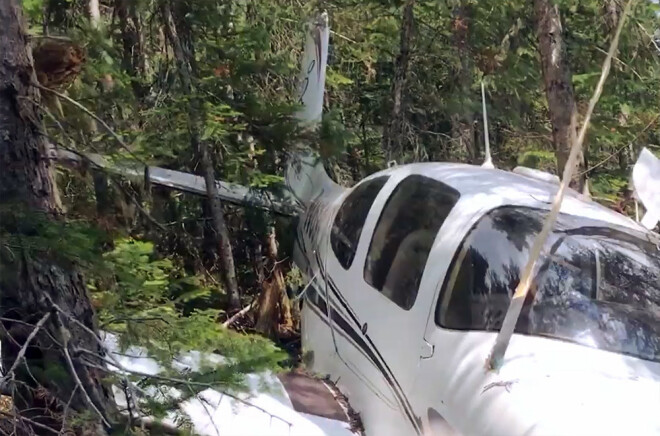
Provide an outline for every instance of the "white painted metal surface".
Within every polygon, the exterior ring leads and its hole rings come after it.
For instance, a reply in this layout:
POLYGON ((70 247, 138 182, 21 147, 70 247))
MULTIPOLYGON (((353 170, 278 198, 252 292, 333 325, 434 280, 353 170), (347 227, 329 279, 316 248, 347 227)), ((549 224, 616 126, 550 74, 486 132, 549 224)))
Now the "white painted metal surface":
MULTIPOLYGON (((660 416, 653 411, 660 409, 660 363, 584 346, 555 339, 515 334, 507 357, 499 374, 485 370, 485 363, 496 334, 492 332, 448 330, 435 325, 433 314, 447 270, 463 239, 475 222, 487 212, 503 205, 528 206, 547 210, 557 187, 556 183, 498 170, 466 165, 437 163, 399 166, 372 175, 369 180, 384 174, 391 176, 374 201, 363 228, 354 260, 348 271, 341 268, 329 244, 330 227, 336 212, 350 191, 321 196, 302 218, 297 238, 308 280, 313 278, 312 292, 308 291, 303 311, 303 348, 313 352, 313 369, 330 375, 361 415, 368 434, 453 434, 475 435, 546 434, 660 434, 660 416), (449 215, 433 243, 415 305, 409 310, 403 310, 365 282, 362 272, 371 237, 383 207, 399 182, 410 174, 420 174, 446 183, 461 192, 461 198, 449 215)), ((644 233, 646 228, 572 191, 563 203, 562 213, 597 220, 604 226, 618 227, 644 233)))
MULTIPOLYGON (((146 167, 138 162, 119 164, 110 162, 101 155, 90 153, 78 154, 66 150, 52 148, 49 153, 63 165, 72 166, 90 165, 94 168, 114 174, 133 179, 143 179, 147 175, 153 184, 197 195, 206 195, 205 183, 203 177, 188 173, 152 166, 146 167)), ((286 194, 276 197, 270 192, 259 189, 253 189, 240 185, 216 180, 216 185, 218 189, 218 197, 227 202, 272 211, 280 214, 293 216, 299 213, 298 205, 286 194)))
MULTIPOLYGON (((217 390, 209 388, 203 391, 197 396, 179 404, 179 410, 169 414, 163 422, 176 427, 184 416, 192 424, 195 434, 203 436, 232 435, 297 436, 349 436, 354 435, 347 423, 310 414, 300 413, 295 410, 285 388, 277 377, 269 372, 261 374, 249 374, 247 380, 248 392, 238 395, 244 402, 230 397, 217 390)), ((121 354, 115 338, 112 334, 103 334, 104 343, 125 370, 134 371, 151 375, 158 375, 161 371, 161 366, 142 349, 133 346, 121 354)), ((202 355, 197 352, 191 352, 178 358, 175 367, 184 370, 197 370, 202 362, 222 364, 222 355, 202 355)), ((124 392, 117 387, 113 387, 116 400, 120 408, 126 408, 126 399, 124 392)), ((168 395, 175 399, 181 393, 175 389, 168 389, 168 395)), ((162 395, 163 388, 148 390, 151 395, 162 395)), ((116 371, 121 372, 120 368, 110 367, 116 371)))
POLYGON ((660 219, 660 160, 654 155, 647 148, 643 148, 639 158, 634 167, 632 177, 635 193, 646 209, 646 213, 641 222, 646 228, 654 229, 660 219))

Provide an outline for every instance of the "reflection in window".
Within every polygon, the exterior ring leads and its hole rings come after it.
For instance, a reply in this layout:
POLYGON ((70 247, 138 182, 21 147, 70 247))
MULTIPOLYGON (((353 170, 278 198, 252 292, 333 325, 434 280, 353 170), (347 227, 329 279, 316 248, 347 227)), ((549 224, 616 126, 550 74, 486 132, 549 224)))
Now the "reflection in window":
POLYGON ((374 232, 365 264, 364 277, 367 282, 405 310, 411 309, 415 301, 422 276, 431 247, 440 228, 459 198, 459 192, 436 180, 418 175, 411 175, 400 182, 391 195, 384 207, 374 232))
MULTIPOLYGON (((558 338, 601 349, 633 355, 646 359, 660 361, 660 254, 657 241, 650 241, 651 234, 628 229, 607 227, 599 221, 562 214, 549 238, 516 328, 517 332, 558 338)), ((436 312, 436 323, 442 327, 465 330, 499 330, 528 257, 528 251, 548 212, 530 208, 506 206, 494 210, 481 218, 465 239, 450 268, 436 312)))
POLYGON ((346 198, 338 211, 334 221, 331 233, 331 246, 339 262, 345 270, 350 268, 355 255, 361 232, 370 209, 376 197, 388 179, 388 176, 383 176, 365 181, 354 188, 354 189, 346 198))

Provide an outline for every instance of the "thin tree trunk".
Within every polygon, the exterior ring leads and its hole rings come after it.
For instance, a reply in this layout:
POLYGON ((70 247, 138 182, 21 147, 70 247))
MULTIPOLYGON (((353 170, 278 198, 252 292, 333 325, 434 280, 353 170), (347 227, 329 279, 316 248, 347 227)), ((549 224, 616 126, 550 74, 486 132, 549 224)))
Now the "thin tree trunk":
POLYGON ((450 118, 452 127, 452 136, 459 144, 461 150, 467 152, 468 162, 473 163, 477 161, 478 155, 475 138, 474 115, 469 102, 470 94, 470 87, 472 80, 471 61, 472 57, 468 40, 470 28, 470 19, 468 11, 468 6, 461 4, 453 10, 452 31, 452 43, 455 51, 460 60, 460 67, 457 72, 458 94, 461 102, 458 108, 458 112, 453 114, 450 118))
MULTIPOLYGON (((0 233, 9 232, 18 243, 9 251, 0 248, 0 304, 2 312, 2 363, 5 371, 11 368, 23 348, 27 350, 24 363, 16 367, 14 405, 27 417, 59 431, 61 426, 58 416, 70 398, 70 410, 85 412, 96 409, 110 422, 116 410, 112 393, 103 380, 102 374, 74 360, 71 364, 66 354, 75 354, 73 350, 84 349, 100 353, 96 340, 76 323, 74 319, 93 331, 97 331, 94 311, 88 297, 84 278, 75 265, 58 257, 58 253, 41 252, 23 241, 38 232, 37 223, 41 220, 54 225, 60 217, 61 209, 51 161, 45 158, 47 151, 45 138, 39 134, 43 129, 39 91, 30 84, 36 81, 26 28, 17 0, 2 0, 0 4, 0 51, 3 57, 0 70, 0 233), (42 319, 47 319, 29 345, 25 345, 34 328, 23 323, 34 325, 42 319), (54 310, 55 305, 62 310, 54 310)), ((107 432, 96 414, 98 420, 92 434, 103 434, 107 432)), ((35 428, 36 434, 43 434, 43 430, 35 428)))
POLYGON ((132 84, 135 96, 139 98, 144 96, 145 91, 140 81, 146 77, 146 62, 144 48, 145 41, 142 33, 141 24, 137 8, 133 1, 125 0, 117 0, 115 4, 115 8, 119 23, 123 51, 122 56, 122 67, 133 79, 132 84))
POLYGON ((202 119, 201 107, 198 100, 193 96, 192 70, 190 62, 179 39, 169 3, 163 2, 163 12, 167 36, 173 47, 184 91, 193 97, 190 108, 189 125, 191 140, 191 145, 198 154, 202 169, 202 174, 205 180, 207 194, 213 227, 221 265, 220 270, 231 309, 240 309, 240 295, 238 290, 233 253, 221 201, 218 196, 218 191, 215 179, 213 162, 206 142, 200 139, 200 127, 202 119))
POLYGON ((405 116, 404 93, 409 71, 411 46, 414 30, 414 12, 415 0, 406 0, 403 10, 400 39, 400 50, 395 63, 395 71, 394 80, 392 88, 392 108, 388 122, 383 133, 383 149, 388 160, 395 159, 400 159, 403 157, 406 144, 405 131, 405 116))
POLYGON ((149 65, 146 50, 146 41, 145 34, 143 30, 142 20, 136 2, 132 2, 129 8, 129 12, 130 18, 133 24, 133 28, 136 35, 136 46, 133 52, 133 59, 137 66, 137 69, 141 77, 146 78, 149 71, 149 65))
POLYGON ((100 23, 101 16, 99 4, 99 0, 89 0, 88 6, 88 10, 90 18, 90 22, 93 28, 98 28, 100 23))
POLYGON ((97 214, 98 218, 103 218, 110 214, 112 209, 112 196, 110 190, 108 177, 105 172, 97 170, 92 170, 92 177, 95 195, 97 214))
MULTIPOLYGON (((558 6, 551 0, 535 0, 534 5, 540 56, 541 57, 542 71, 552 128, 553 140, 557 162, 558 174, 562 174, 569 155, 571 146, 577 137, 577 110, 572 83, 572 76, 562 35, 563 31, 558 6)), ((585 178, 584 171, 584 157, 579 158, 581 168, 576 172, 576 176, 571 182, 571 186, 579 190, 583 189, 585 178)))

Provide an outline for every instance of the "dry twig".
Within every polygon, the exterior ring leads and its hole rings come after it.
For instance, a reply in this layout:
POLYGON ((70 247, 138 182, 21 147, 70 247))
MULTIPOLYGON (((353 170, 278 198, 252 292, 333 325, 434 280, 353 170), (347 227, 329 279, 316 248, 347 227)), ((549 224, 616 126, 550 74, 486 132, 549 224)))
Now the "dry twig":
POLYGON ((32 331, 21 348, 14 362, 7 373, 0 380, 0 385, 5 383, 8 377, 13 374, 17 367, 21 363, 30 344, 39 331, 50 317, 51 313, 49 312, 44 315, 34 327, 32 331))

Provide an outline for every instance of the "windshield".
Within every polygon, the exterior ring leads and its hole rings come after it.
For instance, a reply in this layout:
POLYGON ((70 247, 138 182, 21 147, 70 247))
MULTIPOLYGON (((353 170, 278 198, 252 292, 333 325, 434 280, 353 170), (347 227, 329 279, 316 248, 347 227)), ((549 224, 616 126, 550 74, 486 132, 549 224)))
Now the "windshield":
MULTIPOLYGON (((567 215, 560 215, 537 266, 533 283, 516 327, 516 332, 568 340, 579 344, 660 362, 660 253, 657 242, 650 239, 651 235, 622 228, 614 228, 599 221, 567 215)), ((530 208, 506 206, 486 214, 467 235, 452 264, 436 314, 436 322, 445 328, 477 330, 499 330, 527 259, 534 238, 540 230, 547 211, 530 208)))

